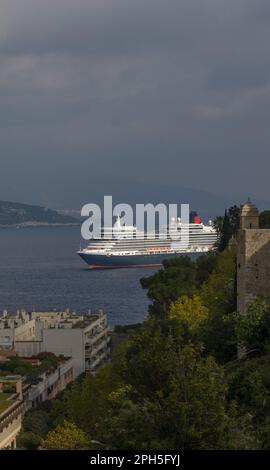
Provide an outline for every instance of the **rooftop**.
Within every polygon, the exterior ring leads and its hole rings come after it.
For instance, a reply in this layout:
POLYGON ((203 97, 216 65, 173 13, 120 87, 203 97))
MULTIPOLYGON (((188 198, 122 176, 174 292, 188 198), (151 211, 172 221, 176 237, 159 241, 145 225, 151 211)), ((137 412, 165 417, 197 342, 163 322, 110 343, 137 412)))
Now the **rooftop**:
POLYGON ((69 358, 65 358, 62 356, 56 356, 55 354, 47 352, 43 352, 31 358, 13 357, 4 363, 0 364, 0 390, 6 388, 1 387, 1 383, 5 385, 15 383, 21 380, 28 384, 35 384, 39 382, 42 374, 48 375, 52 373, 62 364, 66 362, 69 358), (18 369, 20 369, 21 376, 15 375, 18 369))
POLYGON ((0 328, 6 328, 10 329, 19 327, 26 324, 32 320, 37 320, 43 322, 47 327, 54 328, 62 327, 58 325, 65 325, 71 328, 85 328, 100 318, 105 317, 103 310, 93 311, 90 310, 85 313, 76 313, 75 311, 71 312, 68 309, 64 311, 50 311, 36 312, 38 311, 27 312, 23 310, 19 310, 16 314, 10 314, 5 310, 0 318, 0 328))

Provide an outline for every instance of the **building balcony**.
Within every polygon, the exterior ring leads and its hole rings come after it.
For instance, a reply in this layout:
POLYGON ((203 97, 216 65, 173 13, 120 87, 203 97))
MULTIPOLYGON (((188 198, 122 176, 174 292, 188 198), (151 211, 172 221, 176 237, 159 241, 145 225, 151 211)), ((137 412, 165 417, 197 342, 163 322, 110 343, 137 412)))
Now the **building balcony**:
POLYGON ((109 328, 107 325, 106 327, 101 329, 101 331, 96 334, 95 334, 92 336, 85 335, 85 345, 94 345, 98 340, 104 336, 107 336, 109 332, 109 328))
POLYGON ((92 358, 93 357, 97 354, 103 349, 107 348, 108 346, 109 338, 106 338, 97 345, 93 346, 88 349, 85 350, 85 355, 86 359, 92 358))
POLYGON ((86 362, 86 371, 94 372, 97 368, 99 366, 103 363, 108 359, 109 352, 109 348, 107 348, 107 349, 96 357, 93 357, 93 359, 89 365, 89 363, 87 364, 86 362))

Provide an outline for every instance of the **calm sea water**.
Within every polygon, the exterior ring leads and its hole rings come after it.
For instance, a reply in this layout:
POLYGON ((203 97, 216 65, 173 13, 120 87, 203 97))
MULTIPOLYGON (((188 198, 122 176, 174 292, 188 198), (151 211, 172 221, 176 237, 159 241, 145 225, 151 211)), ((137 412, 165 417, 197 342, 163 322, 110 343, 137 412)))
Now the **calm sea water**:
POLYGON ((155 268, 122 269, 114 270, 90 270, 84 262, 76 254, 80 244, 80 227, 65 227, 53 228, 0 229, 0 310, 7 309, 12 312, 19 308, 42 310, 51 309, 64 309, 68 308, 80 311, 103 308, 107 314, 110 324, 129 324, 142 321, 147 314, 148 300, 145 292, 140 285, 140 278, 151 275, 155 272, 155 268))

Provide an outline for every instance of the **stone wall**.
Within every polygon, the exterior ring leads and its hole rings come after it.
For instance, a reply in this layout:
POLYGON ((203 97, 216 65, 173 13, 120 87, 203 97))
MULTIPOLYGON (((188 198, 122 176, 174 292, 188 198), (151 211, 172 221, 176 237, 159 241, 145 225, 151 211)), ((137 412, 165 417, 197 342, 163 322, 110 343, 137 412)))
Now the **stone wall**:
POLYGON ((250 301, 258 296, 262 296, 270 300, 270 229, 245 229, 239 231, 238 236, 237 270, 237 306, 239 311, 245 315, 247 312, 247 306, 250 301))

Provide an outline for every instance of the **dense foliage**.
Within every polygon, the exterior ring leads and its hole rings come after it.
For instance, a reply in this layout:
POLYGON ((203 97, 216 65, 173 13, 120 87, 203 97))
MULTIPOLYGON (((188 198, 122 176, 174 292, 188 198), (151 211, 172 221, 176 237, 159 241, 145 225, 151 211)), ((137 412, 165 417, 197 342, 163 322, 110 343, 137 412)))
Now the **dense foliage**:
POLYGON ((229 242, 231 238, 236 237, 237 231, 240 225, 240 207, 235 205, 225 210, 224 216, 218 216, 214 221, 214 225, 219 234, 218 247, 219 251, 224 251, 228 246, 229 242))
POLYGON ((249 418, 238 414, 235 404, 227 401, 228 390, 224 369, 210 356, 206 357, 202 354, 201 347, 182 340, 177 330, 166 331, 156 320, 149 320, 130 342, 122 346, 112 364, 103 368, 94 376, 88 376, 80 383, 76 384, 60 398, 54 401, 51 413, 57 432, 50 435, 50 447, 45 443, 45 448, 57 448, 60 430, 65 421, 71 422, 94 439, 95 448, 122 449, 221 449, 249 448, 255 446, 255 440, 250 430, 249 418))
POLYGON ((55 429, 49 432, 46 438, 42 441, 41 450, 86 450, 90 448, 90 442, 89 438, 85 432, 80 429, 73 423, 66 421, 64 421, 62 425, 58 425, 55 429))
POLYGON ((23 420, 23 425, 22 430, 17 440, 17 447, 23 449, 32 450, 36 449, 41 445, 42 439, 46 437, 52 425, 52 421, 49 414, 43 409, 34 409, 27 413, 23 420))
POLYGON ((216 254, 212 253, 208 255, 203 255, 193 261, 189 256, 184 256, 169 260, 164 260, 164 269, 159 271, 149 278, 143 278, 141 281, 142 288, 148 289, 148 297, 152 302, 149 308, 149 313, 160 318, 166 318, 167 313, 170 303, 176 300, 183 295, 193 295, 206 279, 213 270, 216 263, 216 254))
POLYGON ((260 228, 269 229, 270 227, 270 210, 266 210, 262 212, 261 212, 259 217, 260 227, 260 228))
MULTIPOLYGON (((33 446, 51 449, 75 448, 152 450, 156 449, 270 449, 270 374, 269 370, 270 348, 270 308, 264 299, 257 299, 250 305, 248 315, 244 317, 236 312, 236 291, 235 287, 236 261, 236 250, 232 247, 219 253, 206 255, 192 261, 184 257, 164 263, 164 269, 142 281, 152 302, 147 320, 141 325, 125 330, 129 339, 121 343, 111 362, 101 369, 94 375, 89 375, 76 382, 53 401, 42 426, 42 434, 33 446), (245 353, 241 360, 236 356, 239 345, 243 345, 245 353), (44 432, 49 428, 50 432, 44 438, 44 432), (67 436, 66 445, 62 436, 67 436)), ((32 411, 34 422, 41 418, 32 411)), ((27 440, 28 427, 24 425, 27 440)))

